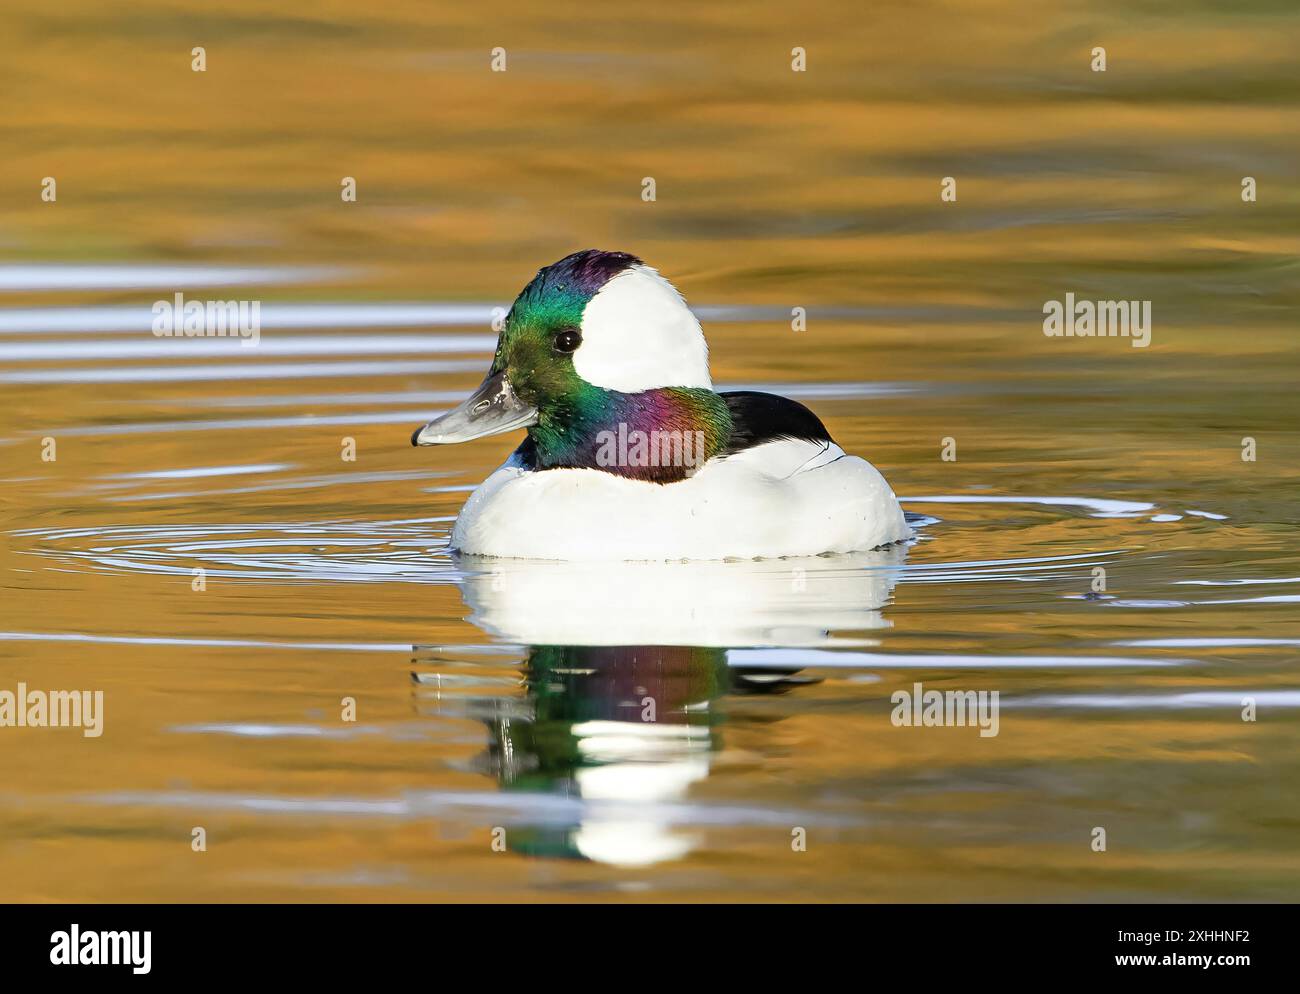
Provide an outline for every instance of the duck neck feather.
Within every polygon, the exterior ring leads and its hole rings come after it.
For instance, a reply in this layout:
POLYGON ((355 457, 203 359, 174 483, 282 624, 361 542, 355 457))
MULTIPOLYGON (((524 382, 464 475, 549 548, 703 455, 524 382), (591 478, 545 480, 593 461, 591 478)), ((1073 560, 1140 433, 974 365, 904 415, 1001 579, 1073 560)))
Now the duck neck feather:
POLYGON ((712 390, 696 387, 667 387, 629 393, 584 384, 580 391, 543 409, 529 432, 538 469, 585 468, 656 483, 672 483, 686 478, 725 447, 734 427, 726 402, 712 390))

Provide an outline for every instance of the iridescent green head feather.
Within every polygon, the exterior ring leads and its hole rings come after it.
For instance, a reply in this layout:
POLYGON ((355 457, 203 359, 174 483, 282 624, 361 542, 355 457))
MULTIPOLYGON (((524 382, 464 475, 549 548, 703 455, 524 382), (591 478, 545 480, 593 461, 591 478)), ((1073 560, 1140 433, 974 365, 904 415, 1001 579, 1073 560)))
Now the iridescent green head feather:
POLYGON ((656 482, 672 482, 682 478, 725 446, 733 428, 728 406, 712 389, 707 362, 707 349, 697 320, 671 285, 633 255, 590 250, 573 254, 539 271, 514 302, 501 332, 488 380, 464 405, 416 433, 417 445, 468 439, 526 426, 530 437, 523 450, 536 468, 590 468, 656 482), (647 462, 640 459, 643 448, 653 453, 647 462))

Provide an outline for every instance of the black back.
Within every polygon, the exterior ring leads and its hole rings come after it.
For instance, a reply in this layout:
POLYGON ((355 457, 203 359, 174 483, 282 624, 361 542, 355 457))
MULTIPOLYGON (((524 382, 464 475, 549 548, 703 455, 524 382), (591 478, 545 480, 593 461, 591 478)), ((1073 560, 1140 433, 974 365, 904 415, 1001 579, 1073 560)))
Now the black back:
POLYGON ((771 441, 793 439, 827 442, 833 441, 820 419, 809 409, 796 401, 777 395, 751 391, 736 391, 719 394, 730 410, 734 426, 731 438, 723 454, 732 454, 771 441))

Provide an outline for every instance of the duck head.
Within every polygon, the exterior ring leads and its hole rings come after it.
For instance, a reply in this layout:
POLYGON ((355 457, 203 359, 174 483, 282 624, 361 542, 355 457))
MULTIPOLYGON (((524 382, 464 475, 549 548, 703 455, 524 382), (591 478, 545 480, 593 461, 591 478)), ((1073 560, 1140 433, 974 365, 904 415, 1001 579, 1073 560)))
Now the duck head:
POLYGON ((594 466, 595 438, 603 432, 632 427, 644 430, 672 428, 703 432, 713 452, 722 447, 732 427, 725 403, 712 391, 706 343, 699 322, 669 281, 628 253, 585 250, 541 269, 516 299, 504 322, 490 370, 481 385, 461 404, 414 432, 413 445, 433 445, 467 441, 526 427, 541 466, 594 466))

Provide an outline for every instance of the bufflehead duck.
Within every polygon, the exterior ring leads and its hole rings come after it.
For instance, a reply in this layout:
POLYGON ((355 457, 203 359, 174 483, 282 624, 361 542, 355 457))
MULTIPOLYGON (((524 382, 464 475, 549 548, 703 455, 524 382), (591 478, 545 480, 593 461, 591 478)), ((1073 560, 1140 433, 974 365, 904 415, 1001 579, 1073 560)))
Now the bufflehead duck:
POLYGON ((912 534, 894 494, 880 473, 865 460, 844 453, 812 411, 790 399, 759 392, 713 392, 707 347, 699 322, 675 288, 655 270, 627 253, 585 250, 541 269, 515 300, 500 334, 493 362, 484 382, 460 405, 415 431, 413 445, 448 444, 526 428, 528 436, 507 461, 471 494, 454 525, 450 545, 461 553, 510 558, 564 560, 706 560, 774 558, 867 550, 905 540, 912 534))

